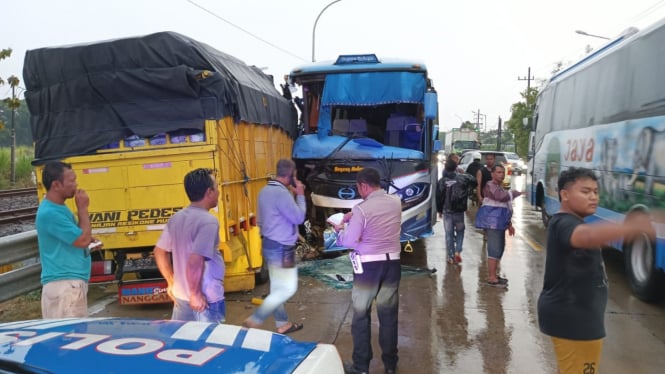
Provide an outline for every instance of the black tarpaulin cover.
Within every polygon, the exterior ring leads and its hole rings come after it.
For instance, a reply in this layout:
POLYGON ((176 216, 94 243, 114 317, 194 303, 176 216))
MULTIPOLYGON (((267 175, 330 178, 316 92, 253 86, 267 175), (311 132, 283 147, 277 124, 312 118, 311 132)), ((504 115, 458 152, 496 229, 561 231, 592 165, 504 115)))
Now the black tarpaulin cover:
POLYGON ((107 41, 89 44, 31 50, 26 53, 23 74, 26 87, 25 97, 30 113, 36 161, 93 153, 99 148, 133 134, 143 138, 180 129, 204 129, 204 119, 220 119, 231 115, 237 121, 280 126, 294 137, 297 114, 291 103, 282 97, 274 86, 271 78, 260 70, 205 44, 173 32, 161 32, 145 36, 107 41))

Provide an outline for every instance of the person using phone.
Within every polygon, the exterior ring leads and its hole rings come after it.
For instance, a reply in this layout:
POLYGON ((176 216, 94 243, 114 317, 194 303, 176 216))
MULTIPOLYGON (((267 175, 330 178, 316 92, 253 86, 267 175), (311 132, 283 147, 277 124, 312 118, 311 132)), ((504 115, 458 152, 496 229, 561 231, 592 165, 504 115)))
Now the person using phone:
POLYGON ((260 229, 262 238, 262 252, 264 260, 267 264, 270 281, 270 293, 252 315, 243 322, 243 326, 252 328, 260 326, 271 314, 274 315, 277 332, 287 334, 302 329, 303 325, 289 320, 284 304, 297 292, 298 277, 297 268, 295 262, 295 246, 298 236, 298 225, 304 222, 306 210, 306 203, 304 194, 305 188, 302 182, 296 178, 296 163, 289 159, 280 159, 277 164, 277 175, 260 192, 258 198, 258 206, 257 223, 260 229))
POLYGON ((88 246, 93 241, 91 225, 88 212, 89 198, 86 192, 78 187, 76 175, 70 164, 59 161, 52 161, 43 166, 42 183, 47 192, 37 211, 36 226, 42 270, 41 274, 42 292, 41 306, 43 319, 78 317, 88 317, 87 296, 91 265, 88 246), (66 199, 74 198, 77 209, 77 216, 73 214, 65 204, 66 199))

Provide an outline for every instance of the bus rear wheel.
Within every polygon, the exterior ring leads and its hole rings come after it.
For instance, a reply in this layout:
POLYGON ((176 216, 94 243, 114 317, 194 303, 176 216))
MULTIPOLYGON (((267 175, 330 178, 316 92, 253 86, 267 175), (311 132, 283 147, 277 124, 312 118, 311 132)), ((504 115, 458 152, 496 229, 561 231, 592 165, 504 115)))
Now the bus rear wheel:
POLYGON ((633 241, 629 243, 625 243, 623 248, 624 256, 624 261, 629 283, 632 291, 636 297, 643 301, 649 302, 656 301, 663 295, 659 293, 660 286, 663 284, 664 277, 663 273, 655 267, 655 244, 650 241, 646 234, 642 234, 633 241))

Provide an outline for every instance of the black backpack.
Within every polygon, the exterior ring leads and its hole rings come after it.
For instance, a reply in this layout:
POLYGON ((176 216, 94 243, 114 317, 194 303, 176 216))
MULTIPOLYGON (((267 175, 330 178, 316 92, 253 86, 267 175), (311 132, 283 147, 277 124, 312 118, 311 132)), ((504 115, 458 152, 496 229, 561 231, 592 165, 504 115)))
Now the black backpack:
POLYGON ((443 177, 439 182, 439 191, 441 191, 442 205, 442 212, 463 212, 467 210, 467 202, 470 191, 470 180, 467 180, 468 176, 463 174, 458 174, 453 178, 449 178, 443 177))

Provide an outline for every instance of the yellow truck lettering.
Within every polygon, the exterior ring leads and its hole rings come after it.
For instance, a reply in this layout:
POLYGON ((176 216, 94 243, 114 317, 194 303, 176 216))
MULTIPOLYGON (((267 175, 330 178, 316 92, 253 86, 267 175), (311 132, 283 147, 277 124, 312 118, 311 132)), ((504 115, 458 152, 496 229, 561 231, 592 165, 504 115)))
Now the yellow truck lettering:
POLYGON ((164 218, 168 218, 172 216, 176 212, 183 208, 179 207, 175 207, 173 208, 158 208, 148 209, 132 210, 128 211, 127 217, 127 221, 132 221, 136 219, 143 220, 147 219, 164 218))
POLYGON ((96 212, 90 213, 90 219, 92 228, 97 228, 120 227, 132 225, 147 225, 166 224, 169 218, 183 207, 169 207, 167 208, 156 208, 131 210, 126 212, 120 211, 116 211, 96 212))

